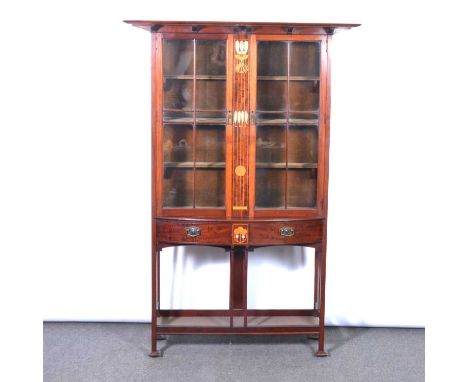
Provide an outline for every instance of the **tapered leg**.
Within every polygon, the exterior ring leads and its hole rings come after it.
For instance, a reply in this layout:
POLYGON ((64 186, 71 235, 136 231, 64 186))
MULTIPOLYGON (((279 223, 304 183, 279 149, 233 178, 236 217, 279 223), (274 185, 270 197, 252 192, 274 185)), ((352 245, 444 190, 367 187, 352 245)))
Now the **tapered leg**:
POLYGON ((229 251, 230 251, 230 283, 229 298, 230 320, 230 328, 233 328, 234 322, 233 314, 236 307, 236 289, 235 291, 236 279, 237 274, 236 271, 235 248, 231 247, 229 251))
POLYGON ((318 309, 318 303, 320 284, 319 286, 320 276, 320 266, 319 262, 320 258, 320 246, 318 245, 314 247, 314 257, 315 261, 314 272, 314 309, 318 309))
POLYGON ((243 249, 242 247, 243 253, 243 281, 243 301, 244 323, 244 327, 247 328, 247 283, 248 277, 247 279, 248 263, 248 251, 246 247, 244 247, 243 249))
MULTIPOLYGON (((156 298, 157 296, 156 303, 156 308, 157 306, 156 313, 156 320, 159 315, 160 303, 160 251, 157 252, 157 257, 156 261, 157 267, 156 277, 157 281, 156 283, 157 291, 156 298)), ((167 338, 166 336, 161 334, 157 334, 157 340, 166 340, 167 338)))
POLYGON ((150 357, 159 357, 163 355, 157 348, 157 342, 158 338, 157 331, 157 311, 159 303, 159 260, 160 252, 154 243, 153 245, 152 256, 152 311, 151 334, 151 351, 149 354, 150 357))
MULTIPOLYGON (((318 310, 318 304, 319 284, 319 279, 320 281, 319 272, 319 257, 318 253, 319 249, 319 244, 311 246, 314 248, 314 304, 313 306, 314 310, 318 310)), ((312 334, 307 336, 308 339, 317 340, 319 339, 319 334, 312 334)))
MULTIPOLYGON (((325 315, 325 284, 326 262, 326 231, 323 236, 323 241, 321 246, 316 249, 316 254, 319 258, 318 264, 319 266, 320 281, 319 286, 319 297, 318 301, 320 314, 319 315, 319 339, 318 350, 316 353, 316 357, 323 357, 328 356, 328 352, 324 350, 324 333, 325 321, 324 323, 325 315)), ((324 232, 326 229, 324 227, 324 232)))

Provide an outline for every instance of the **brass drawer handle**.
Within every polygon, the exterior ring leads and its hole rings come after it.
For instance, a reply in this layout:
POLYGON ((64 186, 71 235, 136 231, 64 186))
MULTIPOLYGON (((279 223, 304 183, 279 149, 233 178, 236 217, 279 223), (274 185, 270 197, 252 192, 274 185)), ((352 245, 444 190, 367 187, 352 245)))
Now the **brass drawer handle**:
POLYGON ((290 227, 282 227, 281 226, 280 231, 281 236, 286 237, 290 237, 294 236, 294 228, 290 227))
POLYGON ((195 237, 200 236, 201 232, 201 229, 198 227, 193 226, 191 227, 187 227, 186 230, 186 235, 189 237, 195 237))

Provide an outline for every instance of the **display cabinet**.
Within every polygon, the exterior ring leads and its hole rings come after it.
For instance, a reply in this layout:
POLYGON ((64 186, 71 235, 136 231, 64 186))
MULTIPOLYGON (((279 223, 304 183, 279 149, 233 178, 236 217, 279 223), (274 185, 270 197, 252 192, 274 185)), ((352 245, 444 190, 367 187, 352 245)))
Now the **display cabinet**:
POLYGON ((279 334, 315 336, 318 340, 317 356, 326 356, 324 337, 329 134, 330 106, 330 44, 332 34, 338 29, 350 29, 358 24, 305 24, 204 22, 125 21, 151 32, 152 67, 152 313, 151 356, 161 356, 157 344, 158 336, 169 334, 243 334, 268 335, 279 334), (230 281, 229 310, 185 310, 163 309, 159 305, 160 255, 162 248, 178 245, 198 245, 222 247, 230 258, 230 281), (311 273, 314 283, 313 309, 249 309, 247 303, 247 277, 249 252, 261 247, 278 245, 314 247, 315 251, 315 267, 311 273))

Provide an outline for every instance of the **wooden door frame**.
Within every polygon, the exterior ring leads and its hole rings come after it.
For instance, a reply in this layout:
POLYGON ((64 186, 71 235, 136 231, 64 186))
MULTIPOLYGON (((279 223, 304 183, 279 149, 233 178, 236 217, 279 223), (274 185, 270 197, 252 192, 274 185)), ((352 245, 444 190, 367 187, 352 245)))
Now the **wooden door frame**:
POLYGON ((162 216, 211 218, 216 217, 231 217, 232 161, 232 124, 228 123, 227 113, 232 110, 232 56, 229 52, 233 50, 232 34, 222 33, 210 34, 196 33, 151 33, 152 44, 151 49, 151 82, 152 96, 151 100, 152 148, 152 168, 151 172, 152 178, 152 217, 162 216), (225 143, 226 147, 225 174, 225 208, 180 208, 176 207, 166 208, 162 207, 163 192, 163 95, 163 39, 172 40, 226 40, 226 118, 225 143))
POLYGON ((256 149, 256 124, 250 125, 250 153, 254 153, 250 157, 251 161, 249 165, 250 166, 249 213, 249 217, 306 217, 317 218, 326 216, 327 185, 328 177, 329 125, 330 96, 329 65, 328 46, 329 36, 325 35, 286 35, 260 34, 254 36, 255 44, 251 44, 250 58, 252 65, 250 72, 250 111, 256 113, 257 79, 256 69, 257 61, 257 46, 256 42, 263 41, 291 41, 314 42, 321 42, 320 99, 319 110, 320 114, 319 121, 318 159, 317 190, 316 208, 306 209, 301 208, 271 209, 255 209, 255 173, 256 159, 255 155, 256 149))

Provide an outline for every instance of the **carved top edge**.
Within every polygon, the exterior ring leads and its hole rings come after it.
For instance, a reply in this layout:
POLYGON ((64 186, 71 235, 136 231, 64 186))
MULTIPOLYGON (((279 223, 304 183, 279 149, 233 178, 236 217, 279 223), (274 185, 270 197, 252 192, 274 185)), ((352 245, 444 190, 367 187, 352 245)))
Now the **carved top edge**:
POLYGON ((340 23, 299 23, 255 22, 239 22, 205 21, 164 21, 142 20, 124 20, 124 22, 153 32, 164 31, 172 32, 178 28, 186 27, 189 31, 202 33, 205 31, 214 30, 219 33, 219 29, 225 29, 233 33, 243 32, 256 33, 260 33, 264 30, 267 31, 278 27, 278 33, 282 33, 287 34, 296 33, 300 34, 302 29, 310 28, 322 30, 325 34, 333 34, 335 30, 348 29, 360 26, 362 24, 340 23))

